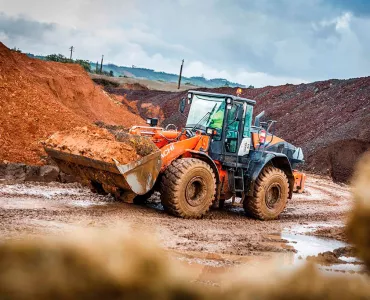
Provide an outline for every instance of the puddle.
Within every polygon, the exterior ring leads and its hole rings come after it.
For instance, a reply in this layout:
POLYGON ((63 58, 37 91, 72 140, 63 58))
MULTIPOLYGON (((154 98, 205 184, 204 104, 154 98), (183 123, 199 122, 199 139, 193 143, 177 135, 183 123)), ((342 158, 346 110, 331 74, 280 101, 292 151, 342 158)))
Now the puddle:
MULTIPOLYGON (((294 228, 288 232, 285 231, 280 234, 268 234, 263 236, 265 240, 264 245, 273 245, 278 249, 295 250, 296 252, 289 251, 280 253, 278 252, 258 252, 248 256, 197 252, 170 251, 171 256, 193 271, 199 280, 206 280, 217 281, 219 275, 225 275, 241 267, 251 267, 257 269, 264 266, 274 264, 279 268, 294 268, 305 263, 308 256, 316 256, 321 253, 348 246, 346 243, 332 239, 294 233, 299 232, 303 233, 315 230, 317 226, 328 226, 328 223, 305 226, 304 228, 300 227, 294 228)), ((342 256, 338 258, 347 263, 326 265, 317 265, 321 271, 331 273, 344 273, 349 274, 362 272, 363 266, 357 258, 342 256)), ((340 226, 339 222, 336 226, 340 226)))
MULTIPOLYGON (((348 244, 343 242, 332 239, 318 237, 300 234, 295 234, 284 232, 281 235, 282 238, 288 241, 288 245, 292 245, 297 252, 294 255, 294 265, 299 265, 303 264, 306 260, 307 256, 316 256, 320 253, 328 251, 333 251, 339 248, 349 246, 348 244)), ((342 256, 338 258, 348 263, 344 264, 333 264, 326 266, 318 265, 320 270, 327 272, 360 272, 363 270, 363 266, 360 260, 354 257, 346 257, 342 256)))
POLYGON ((346 243, 335 240, 319 238, 319 237, 297 234, 292 234, 283 232, 281 237, 289 242, 288 244, 294 247, 298 251, 295 255, 298 261, 298 257, 306 258, 308 256, 316 255, 323 252, 336 250, 335 249, 347 246, 346 243))

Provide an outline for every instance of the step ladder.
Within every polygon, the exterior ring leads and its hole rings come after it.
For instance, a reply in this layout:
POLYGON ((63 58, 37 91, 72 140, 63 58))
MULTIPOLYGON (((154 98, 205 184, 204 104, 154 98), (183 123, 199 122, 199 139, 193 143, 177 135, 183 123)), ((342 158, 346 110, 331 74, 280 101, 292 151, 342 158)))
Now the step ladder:
POLYGON ((239 168, 233 169, 235 168, 232 168, 228 170, 229 182, 230 191, 234 194, 238 193, 243 193, 244 191, 245 186, 244 185, 244 176, 243 169, 239 168))
POLYGON ((244 174, 242 168, 235 168, 237 169, 231 168, 233 169, 229 169, 229 181, 230 191, 233 193, 232 202, 234 205, 235 203, 236 194, 239 193, 242 195, 240 204, 242 204, 244 200, 245 196, 244 190, 245 188, 244 180, 245 180, 244 174))

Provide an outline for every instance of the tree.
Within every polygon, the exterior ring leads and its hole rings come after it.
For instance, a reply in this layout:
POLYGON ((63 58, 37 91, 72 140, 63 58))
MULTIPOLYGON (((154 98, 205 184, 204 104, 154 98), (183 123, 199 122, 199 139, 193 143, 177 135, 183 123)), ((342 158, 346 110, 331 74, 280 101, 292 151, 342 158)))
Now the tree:
POLYGON ((90 62, 87 60, 75 60, 74 63, 76 63, 82 66, 87 72, 91 72, 92 71, 91 68, 90 62))
POLYGON ((10 50, 20 53, 22 53, 22 51, 18 48, 14 47, 14 48, 10 50))
POLYGON ((253 89, 254 89, 254 86, 253 85, 249 85, 248 88, 253 89))
POLYGON ((114 77, 114 74, 112 70, 110 70, 109 75, 110 77, 114 77))
POLYGON ((50 54, 45 57, 47 61, 53 61, 63 63, 73 63, 81 65, 87 72, 91 72, 91 66, 89 61, 87 60, 76 60, 70 59, 66 57, 61 54, 50 54))

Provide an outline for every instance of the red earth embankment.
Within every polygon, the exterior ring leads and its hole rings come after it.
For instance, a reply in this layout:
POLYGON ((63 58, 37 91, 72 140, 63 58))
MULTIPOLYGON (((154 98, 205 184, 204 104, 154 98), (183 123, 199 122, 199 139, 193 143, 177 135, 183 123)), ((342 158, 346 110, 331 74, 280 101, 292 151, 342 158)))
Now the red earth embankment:
MULTIPOLYGON (((256 100, 255 115, 265 109, 267 119, 277 120, 276 134, 282 138, 295 145, 303 148, 307 162, 305 168, 313 172, 329 175, 338 181, 346 181, 350 178, 356 161, 370 146, 370 77, 345 80, 331 80, 298 85, 268 86, 263 88, 249 89, 244 89, 241 96, 256 100)), ((180 99, 186 96, 186 92, 137 91, 114 88, 108 90, 114 94, 124 96, 125 100, 134 106, 133 111, 139 112, 142 117, 152 117, 159 116, 163 124, 173 123, 179 126, 183 126, 186 118, 177 112, 180 99)), ((206 91, 223 93, 235 95, 236 88, 220 88, 216 89, 200 89, 206 91)))
POLYGON ((19 162, 31 164, 43 164, 44 151, 39 141, 45 139, 56 131, 68 129, 78 126, 88 126, 98 120, 106 123, 123 125, 128 127, 134 124, 146 124, 140 117, 132 113, 123 105, 108 95, 91 81, 88 75, 79 65, 48 62, 30 58, 23 54, 11 51, 0 42, 0 161, 19 162))

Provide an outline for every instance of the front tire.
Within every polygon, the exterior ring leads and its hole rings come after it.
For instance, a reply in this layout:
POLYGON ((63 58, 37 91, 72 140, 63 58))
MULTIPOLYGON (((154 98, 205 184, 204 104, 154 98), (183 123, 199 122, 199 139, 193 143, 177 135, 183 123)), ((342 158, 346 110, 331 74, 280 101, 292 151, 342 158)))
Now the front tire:
POLYGON ((243 204, 245 212, 249 216, 262 220, 272 220, 277 218, 285 208, 286 206, 289 193, 289 185, 287 177, 283 171, 277 168, 271 166, 264 168, 258 177, 254 185, 253 196, 246 199, 243 204))
POLYGON ((184 218, 200 218, 207 213, 215 198, 216 190, 216 185, 215 174, 208 164, 198 159, 192 158, 183 158, 175 161, 168 167, 163 176, 161 183, 161 201, 163 206, 166 211, 176 216, 184 218))

